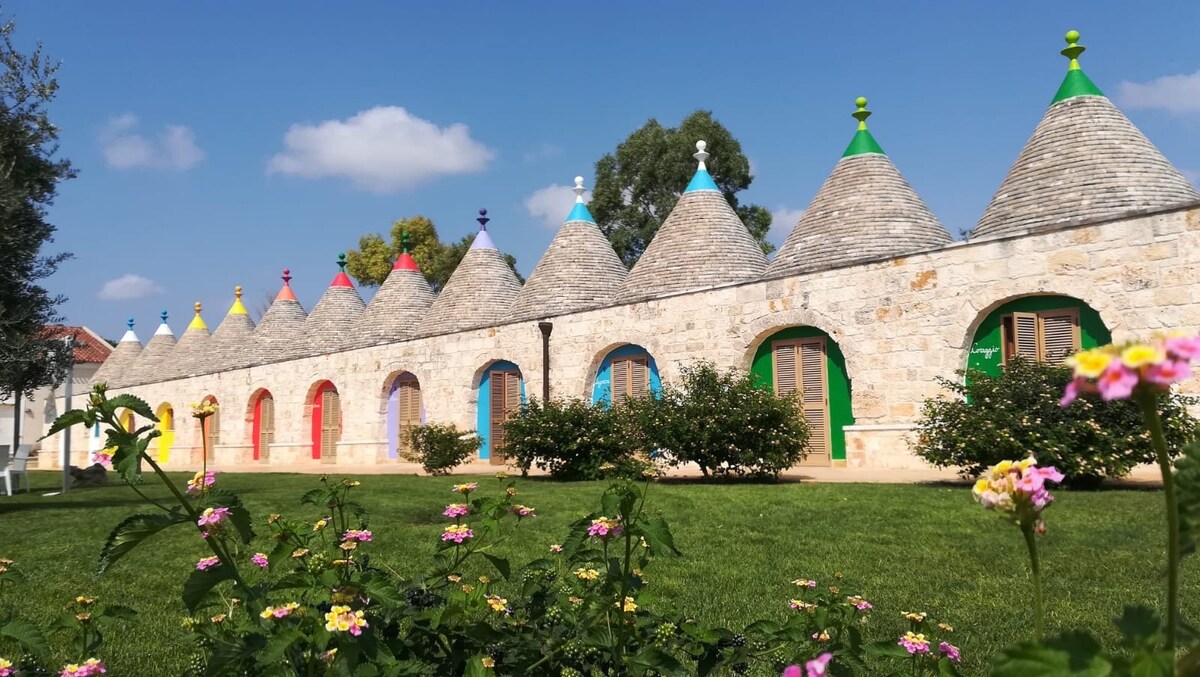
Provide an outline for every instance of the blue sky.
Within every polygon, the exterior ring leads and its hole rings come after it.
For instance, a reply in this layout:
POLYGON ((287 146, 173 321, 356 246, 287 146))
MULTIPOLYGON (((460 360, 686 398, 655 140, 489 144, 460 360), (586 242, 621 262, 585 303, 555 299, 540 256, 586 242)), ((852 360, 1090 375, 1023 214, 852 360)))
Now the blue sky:
POLYGON ((81 172, 63 187, 50 217, 59 228, 57 247, 76 254, 48 284, 70 298, 62 309, 68 321, 116 338, 131 315, 146 341, 165 307, 178 335, 199 299, 214 330, 241 284, 252 311, 278 289, 280 268, 291 267, 297 296, 310 309, 336 272, 335 257, 366 232, 382 232, 398 217, 427 214, 447 239, 475 231, 475 210, 489 208, 494 241, 530 272, 569 209, 572 178, 581 173, 591 186, 594 161, 652 116, 671 126, 697 108, 709 108, 740 140, 757 176, 744 197, 790 218, 773 236, 779 240, 819 187, 853 134, 853 98, 870 97, 871 131, 952 234, 973 225, 1050 101, 1066 69, 1062 36, 1071 27, 1083 33, 1085 71, 1194 183, 1200 180, 1200 56, 1183 27, 1200 25, 1200 2, 989 3, 609 2, 96 3, 9 1, 23 44, 40 39, 62 66, 53 119, 62 129, 62 152, 81 172))

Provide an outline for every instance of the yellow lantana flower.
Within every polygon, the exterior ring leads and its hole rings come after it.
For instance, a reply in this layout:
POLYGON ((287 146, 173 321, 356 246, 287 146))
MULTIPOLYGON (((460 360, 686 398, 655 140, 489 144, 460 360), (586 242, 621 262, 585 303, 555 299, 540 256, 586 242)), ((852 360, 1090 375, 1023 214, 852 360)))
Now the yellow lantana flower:
POLYGON ((1152 345, 1142 344, 1132 344, 1122 350, 1121 355, 1121 361, 1129 368, 1134 369, 1158 363, 1165 359, 1165 353, 1161 347, 1152 345))
POLYGON ((1099 378, 1112 362, 1113 356, 1111 352, 1099 349, 1093 349, 1078 353, 1066 359, 1066 365, 1072 367, 1076 376, 1082 376, 1088 378, 1099 378))

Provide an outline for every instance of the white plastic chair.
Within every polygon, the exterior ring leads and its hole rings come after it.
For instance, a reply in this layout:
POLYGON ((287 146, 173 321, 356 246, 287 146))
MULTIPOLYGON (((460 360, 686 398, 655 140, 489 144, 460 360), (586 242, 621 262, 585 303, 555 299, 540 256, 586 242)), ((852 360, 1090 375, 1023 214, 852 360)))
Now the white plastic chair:
MULTIPOLYGON (((28 462, 32 452, 32 445, 19 445, 15 456, 10 459, 8 464, 1 473, 3 474, 7 495, 12 497, 13 493, 12 485, 14 476, 23 476, 26 493, 30 491, 29 478, 27 468, 28 462)), ((18 481, 18 489, 20 484, 18 481)))

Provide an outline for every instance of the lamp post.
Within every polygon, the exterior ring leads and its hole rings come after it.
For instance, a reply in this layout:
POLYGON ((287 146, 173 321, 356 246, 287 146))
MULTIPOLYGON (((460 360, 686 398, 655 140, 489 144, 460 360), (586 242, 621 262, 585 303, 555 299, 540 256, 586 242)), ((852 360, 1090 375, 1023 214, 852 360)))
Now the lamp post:
MULTIPOLYGON (((64 411, 70 411, 72 407, 73 385, 74 351, 76 347, 82 347, 82 344, 76 343, 72 334, 68 334, 64 339, 64 345, 66 352, 66 370, 64 384, 64 411)), ((69 490, 71 482, 69 470, 70 465, 71 439, 71 428, 69 427, 62 431, 63 436, 62 449, 62 493, 66 494, 69 490)))
POLYGON ((550 398, 550 338, 553 327, 552 323, 548 321, 540 321, 537 326, 541 332, 543 341, 542 342, 543 353, 542 357, 543 385, 543 403, 548 403, 550 398))

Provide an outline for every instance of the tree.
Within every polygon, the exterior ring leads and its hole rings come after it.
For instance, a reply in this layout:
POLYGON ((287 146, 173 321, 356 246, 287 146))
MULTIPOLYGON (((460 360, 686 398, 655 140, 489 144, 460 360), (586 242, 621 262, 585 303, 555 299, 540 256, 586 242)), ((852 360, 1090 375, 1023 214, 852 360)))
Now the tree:
POLYGON ((601 229, 627 267, 632 267, 673 208, 695 172, 695 141, 704 140, 711 156, 706 163, 709 173, 730 204, 766 253, 775 250, 765 239, 771 224, 771 213, 760 205, 740 205, 735 194, 749 187, 753 179, 748 161, 736 139, 709 111, 699 110, 687 116, 677 128, 666 128, 653 118, 631 134, 617 148, 615 154, 607 154, 596 163, 596 176, 590 209, 601 229))
MULTIPOLYGON (((371 233, 361 236, 357 250, 348 250, 347 255, 347 271, 361 286, 380 286, 386 279, 403 248, 403 234, 408 232, 409 252, 436 293, 440 291, 469 249, 475 235, 468 235, 456 242, 448 244, 441 242, 434 225, 428 218, 418 215, 394 221, 390 231, 390 239, 386 242, 382 235, 371 233)), ((512 255, 504 254, 505 259, 520 281, 525 281, 516 270, 516 260, 512 255)))
POLYGON ((68 160, 57 158, 58 130, 49 120, 48 107, 57 92, 56 64, 44 57, 40 43, 26 56, 13 45, 14 21, 5 21, 0 27, 0 207, 0 393, 14 397, 18 411, 21 396, 30 397, 35 389, 59 382, 70 353, 46 326, 60 320, 56 308, 65 299, 51 294, 37 282, 52 275, 69 254, 45 254, 42 247, 53 241, 54 226, 46 221, 46 208, 52 204, 59 183, 76 175, 68 160))

